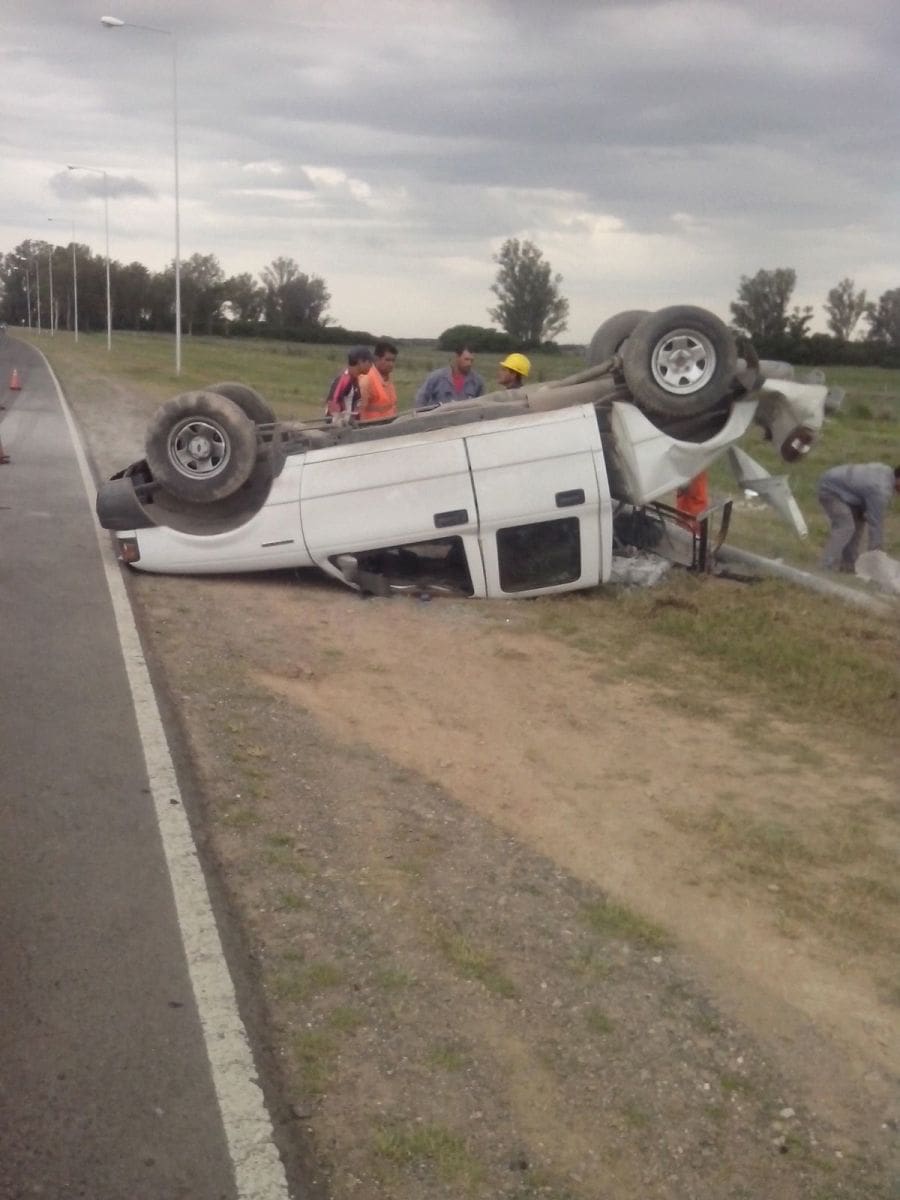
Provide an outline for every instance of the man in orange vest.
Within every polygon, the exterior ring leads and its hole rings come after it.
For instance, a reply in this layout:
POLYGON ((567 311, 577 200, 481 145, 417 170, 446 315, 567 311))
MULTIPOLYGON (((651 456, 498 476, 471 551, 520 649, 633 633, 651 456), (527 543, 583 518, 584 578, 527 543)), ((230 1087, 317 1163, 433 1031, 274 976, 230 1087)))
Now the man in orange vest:
POLYGON ((398 403, 395 387, 390 378, 398 356, 398 348, 387 340, 376 341, 374 348, 372 369, 359 379, 360 399, 358 410, 358 419, 360 423, 388 420, 396 416, 398 403))

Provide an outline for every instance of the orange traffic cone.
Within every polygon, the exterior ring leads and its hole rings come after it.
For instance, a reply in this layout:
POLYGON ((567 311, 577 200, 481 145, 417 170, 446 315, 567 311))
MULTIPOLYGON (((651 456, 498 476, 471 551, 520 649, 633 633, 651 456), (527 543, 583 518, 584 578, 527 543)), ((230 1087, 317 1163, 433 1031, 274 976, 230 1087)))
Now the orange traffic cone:
POLYGON ((17 369, 14 368, 11 375, 9 385, 9 390, 21 390, 21 385, 17 369))

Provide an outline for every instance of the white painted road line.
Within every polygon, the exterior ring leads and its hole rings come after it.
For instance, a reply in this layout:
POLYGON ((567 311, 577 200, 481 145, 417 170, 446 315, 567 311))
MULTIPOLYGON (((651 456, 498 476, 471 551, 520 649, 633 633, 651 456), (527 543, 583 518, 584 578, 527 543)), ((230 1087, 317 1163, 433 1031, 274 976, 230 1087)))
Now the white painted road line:
POLYGON ((55 387, 70 432, 95 529, 115 617, 175 903, 187 963, 233 1169, 239 1200, 290 1200, 290 1195, 246 1032, 238 1010, 233 984, 228 970, 196 848, 184 808, 172 760, 128 597, 108 535, 99 525, 92 505, 95 486, 73 417, 52 367, 44 359, 55 387))

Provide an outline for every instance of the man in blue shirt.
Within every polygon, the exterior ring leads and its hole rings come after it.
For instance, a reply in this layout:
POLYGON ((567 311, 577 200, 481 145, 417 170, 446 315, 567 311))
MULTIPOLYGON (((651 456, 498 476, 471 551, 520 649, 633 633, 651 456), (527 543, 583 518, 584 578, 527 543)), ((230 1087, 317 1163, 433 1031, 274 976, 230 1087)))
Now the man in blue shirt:
POLYGON ((471 350, 463 344, 453 349, 453 355, 448 366, 431 372, 420 387, 415 398, 415 410, 432 408, 457 400, 475 398, 485 393, 484 380, 472 368, 474 356, 471 350))
POLYGON ((823 552, 822 566, 827 569, 853 572, 859 552, 864 526, 868 525, 868 550, 882 549, 884 516, 894 494, 900 492, 900 466, 894 467, 879 463, 836 465, 821 476, 818 483, 817 498, 830 523, 830 532, 823 552))

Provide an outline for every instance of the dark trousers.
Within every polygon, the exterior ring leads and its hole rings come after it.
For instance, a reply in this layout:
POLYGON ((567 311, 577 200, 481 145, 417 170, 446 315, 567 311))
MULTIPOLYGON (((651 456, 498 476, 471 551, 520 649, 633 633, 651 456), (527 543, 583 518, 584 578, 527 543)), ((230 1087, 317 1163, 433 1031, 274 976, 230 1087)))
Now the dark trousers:
POLYGON ((849 505, 837 497, 827 492, 819 491, 818 501, 829 520, 830 530, 823 552, 821 564, 825 569, 836 570, 853 571, 860 549, 862 536, 865 526, 865 513, 863 508, 849 505))

